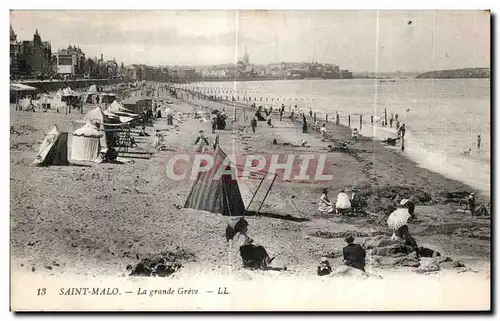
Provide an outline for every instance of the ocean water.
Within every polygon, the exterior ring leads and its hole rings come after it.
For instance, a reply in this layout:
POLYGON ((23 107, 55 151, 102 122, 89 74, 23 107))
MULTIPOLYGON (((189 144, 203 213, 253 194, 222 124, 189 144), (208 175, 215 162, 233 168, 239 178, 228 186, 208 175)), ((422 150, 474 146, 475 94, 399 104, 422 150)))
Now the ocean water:
POLYGON ((490 196, 490 79, 459 79, 441 80, 419 79, 398 79, 394 82, 382 82, 378 80, 362 79, 353 80, 300 80, 196 83, 189 85, 216 88, 222 91, 221 95, 231 95, 234 91, 236 95, 257 98, 256 105, 279 107, 283 102, 287 109, 295 105, 303 111, 308 112, 310 108, 324 119, 324 114, 329 114, 329 121, 335 121, 335 114, 339 112, 341 124, 348 124, 347 114, 351 114, 351 128, 360 128, 360 115, 363 115, 362 134, 379 140, 397 136, 394 122, 393 128, 385 128, 380 125, 386 108, 389 119, 391 113, 399 115, 400 122, 406 125, 405 153, 423 167, 463 182, 490 196), (477 135, 481 135, 481 147, 477 148, 477 135), (374 115, 374 125, 370 123, 370 115, 374 115), (471 149, 470 155, 464 155, 464 150, 471 149))

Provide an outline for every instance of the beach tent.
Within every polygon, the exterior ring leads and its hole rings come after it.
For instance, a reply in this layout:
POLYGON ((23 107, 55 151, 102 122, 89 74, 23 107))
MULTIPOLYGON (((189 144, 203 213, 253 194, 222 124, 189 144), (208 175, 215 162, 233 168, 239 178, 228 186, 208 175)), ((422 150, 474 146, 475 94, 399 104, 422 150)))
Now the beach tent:
POLYGON ((91 85, 87 91, 83 95, 83 99, 84 103, 94 103, 98 102, 96 100, 98 96, 98 93, 96 85, 91 85))
POLYGON ((121 104, 116 101, 115 101, 108 107, 107 112, 112 113, 118 116, 123 116, 130 117, 134 118, 139 116, 139 114, 135 114, 132 110, 127 109, 121 105, 121 104))
POLYGON ((101 146, 101 139, 104 135, 95 125, 88 121, 84 126, 76 130, 73 134, 71 153, 71 159, 75 160, 86 161, 94 161, 98 159, 101 146))
POLYGON ((50 131, 46 133, 41 145, 39 151, 34 160, 33 164, 38 166, 57 165, 68 165, 67 149, 68 133, 61 133, 55 125, 50 131))
POLYGON ((38 89, 35 87, 29 86, 27 85, 19 84, 13 83, 15 84, 10 84, 10 90, 13 91, 21 92, 26 91, 35 91, 38 89))
POLYGON ((13 103, 18 103, 19 99, 20 99, 28 95, 32 95, 36 92, 37 88, 34 87, 21 84, 13 83, 14 84, 10 84, 10 102, 13 103))
POLYGON ((232 174, 224 174, 219 178, 215 177, 221 165, 225 165, 224 162, 227 156, 218 145, 212 155, 214 159, 214 165, 212 169, 208 171, 199 173, 192 187, 185 203, 184 207, 198 210, 202 210, 213 213, 219 213, 228 216, 240 216, 244 214, 245 210, 245 206, 238 184, 235 167, 228 167, 225 169, 230 169, 232 174))
POLYGON ((109 123, 108 117, 103 113, 102 109, 98 106, 97 107, 91 110, 86 114, 84 119, 86 122, 90 122, 96 124, 102 124, 109 123))

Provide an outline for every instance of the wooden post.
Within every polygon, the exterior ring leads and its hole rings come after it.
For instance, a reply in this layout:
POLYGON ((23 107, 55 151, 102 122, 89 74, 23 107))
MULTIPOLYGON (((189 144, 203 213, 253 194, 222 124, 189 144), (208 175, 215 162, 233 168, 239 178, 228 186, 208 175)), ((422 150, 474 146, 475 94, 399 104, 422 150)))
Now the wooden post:
POLYGON ((262 208, 267 197, 276 179, 277 175, 278 174, 274 174, 274 177, 271 183, 269 188, 266 193, 260 206, 258 210, 257 209, 257 214, 259 213, 262 208))
POLYGON ((314 123, 316 123, 316 119, 317 117, 316 113, 314 113, 314 123))
POLYGON ((348 125, 350 128, 351 124, 351 116, 349 113, 348 118, 348 125))
POLYGON ((372 126, 374 122, 374 117, 375 116, 371 115, 371 122, 372 126))
POLYGON ((385 117, 384 115, 385 122, 384 120, 385 126, 387 126, 387 111, 385 107, 384 109, 384 113, 385 117))
POLYGON ((237 110, 235 107, 234 112, 234 121, 238 120, 237 119, 237 110))
POLYGON ((362 115, 360 115, 360 131, 362 127, 362 115))
POLYGON ((326 114, 326 123, 328 123, 328 114, 326 114))

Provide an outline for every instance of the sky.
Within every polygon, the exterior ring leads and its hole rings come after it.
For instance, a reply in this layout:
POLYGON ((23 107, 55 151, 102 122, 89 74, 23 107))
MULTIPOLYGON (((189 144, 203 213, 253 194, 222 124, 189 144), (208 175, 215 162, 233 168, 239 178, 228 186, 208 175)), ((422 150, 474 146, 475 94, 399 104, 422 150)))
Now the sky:
POLYGON ((50 40, 53 52, 71 45, 79 45, 88 57, 96 57, 103 53, 105 59, 114 59, 127 64, 140 63, 151 65, 210 65, 236 62, 241 59, 246 47, 249 54, 251 63, 262 64, 285 61, 290 62, 312 61, 337 64, 342 68, 357 72, 367 71, 391 72, 396 71, 411 72, 472 67, 490 67, 490 13, 483 11, 311 11, 304 11, 11 11, 10 22, 20 40, 31 40, 37 28, 43 40, 50 40))

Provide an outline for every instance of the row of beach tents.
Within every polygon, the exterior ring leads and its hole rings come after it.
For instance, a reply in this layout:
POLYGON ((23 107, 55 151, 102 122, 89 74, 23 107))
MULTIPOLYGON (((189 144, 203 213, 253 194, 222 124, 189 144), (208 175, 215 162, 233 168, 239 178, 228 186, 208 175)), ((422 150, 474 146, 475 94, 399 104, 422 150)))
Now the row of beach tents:
POLYGON ((59 165, 69 164, 68 155, 68 146, 70 146, 71 154, 71 160, 78 161, 82 161, 97 162, 101 161, 101 154, 107 151, 111 135, 115 135, 118 130, 129 127, 133 121, 138 119, 141 115, 133 113, 131 110, 125 108, 115 100, 107 109, 103 110, 100 106, 96 106, 85 115, 83 120, 75 123, 83 123, 83 126, 79 128, 72 133, 62 132, 56 125, 49 131, 45 135, 37 155, 33 163, 38 166, 59 165))

